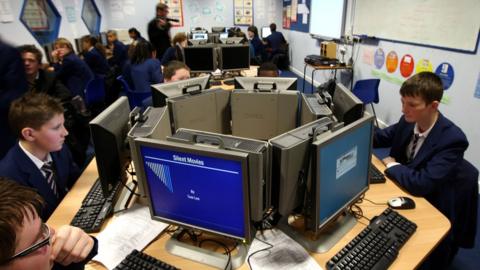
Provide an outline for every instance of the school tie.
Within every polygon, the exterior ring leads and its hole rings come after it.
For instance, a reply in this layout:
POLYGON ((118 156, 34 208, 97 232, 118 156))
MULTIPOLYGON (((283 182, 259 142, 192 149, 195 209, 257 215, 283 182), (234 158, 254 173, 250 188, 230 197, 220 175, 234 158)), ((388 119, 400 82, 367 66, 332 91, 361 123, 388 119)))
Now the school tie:
POLYGON ((53 192, 58 199, 58 193, 56 185, 56 176, 54 172, 52 163, 51 161, 49 162, 45 162, 41 169, 46 175, 47 182, 53 192))
POLYGON ((415 154, 415 152, 419 138, 420 138, 420 135, 418 134, 414 134, 413 143, 412 141, 412 146, 409 157, 409 162, 412 162, 414 158, 415 154))

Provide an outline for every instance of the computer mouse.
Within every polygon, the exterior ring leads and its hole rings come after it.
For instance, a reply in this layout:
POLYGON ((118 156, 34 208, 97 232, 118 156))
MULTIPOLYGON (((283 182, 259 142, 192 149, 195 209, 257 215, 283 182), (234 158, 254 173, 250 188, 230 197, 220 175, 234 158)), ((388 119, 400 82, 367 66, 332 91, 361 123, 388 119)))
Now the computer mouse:
POLYGON ((408 197, 396 197, 389 200, 388 199, 388 204, 391 208, 396 209, 413 209, 415 208, 415 204, 414 200, 408 197))

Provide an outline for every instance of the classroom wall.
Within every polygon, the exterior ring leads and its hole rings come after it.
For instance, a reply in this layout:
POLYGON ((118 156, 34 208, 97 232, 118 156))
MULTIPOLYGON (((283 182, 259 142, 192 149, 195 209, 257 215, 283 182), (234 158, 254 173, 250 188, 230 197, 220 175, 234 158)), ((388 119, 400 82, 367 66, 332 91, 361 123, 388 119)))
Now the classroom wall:
MULTIPOLYGON (((380 97, 380 103, 375 106, 377 115, 381 122, 387 125, 395 123, 401 116, 401 110, 400 97, 398 93, 401 84, 404 80, 398 68, 393 73, 389 73, 384 65, 379 69, 373 64, 372 56, 378 48, 382 48, 385 54, 393 50, 397 53, 399 60, 406 54, 411 54, 416 64, 421 59, 429 59, 434 71, 440 63, 447 62, 453 66, 455 75, 453 83, 449 89, 444 92, 447 101, 440 106, 440 111, 459 126, 465 133, 469 141, 470 145, 465 154, 465 158, 471 162, 480 169, 480 126, 476 117, 480 112, 480 98, 474 98, 475 89, 480 82, 480 55, 477 43, 477 52, 472 54, 395 42, 379 41, 376 45, 360 44, 355 46, 353 56, 355 61, 354 72, 354 80, 382 77, 379 89, 380 97)), ((291 69, 298 74, 303 76, 304 60, 305 56, 311 54, 319 54, 319 42, 310 37, 308 33, 303 33, 280 28, 290 44, 291 50, 291 69)), ((315 76, 316 84, 322 83, 332 76, 329 71, 317 72, 315 76)), ((348 1, 346 29, 350 29, 351 6, 352 1, 348 1)), ((347 52, 346 59, 353 53, 350 45, 347 52)), ((341 81, 345 83, 345 76, 341 76, 341 81)), ((311 72, 308 68, 307 73, 308 79, 311 72)))
MULTIPOLYGON (((55 6, 62 17, 60 26, 59 37, 64 37, 73 42, 74 39, 90 33, 81 18, 81 8, 84 0, 52 0, 55 6), (74 11, 70 17, 70 23, 67 18, 65 10, 65 7, 73 7, 74 11)), ((9 0, 14 16, 14 21, 7 23, 0 23, 0 37, 5 41, 15 46, 26 44, 33 44, 39 47, 42 47, 31 34, 20 20, 20 14, 24 1, 17 1, 9 0)), ((100 1, 96 0, 96 4, 101 14, 105 14, 104 1, 100 1)), ((105 24, 105 18, 103 15, 100 26, 102 32, 107 27, 105 24)), ((46 61, 45 58, 42 60, 46 61)))

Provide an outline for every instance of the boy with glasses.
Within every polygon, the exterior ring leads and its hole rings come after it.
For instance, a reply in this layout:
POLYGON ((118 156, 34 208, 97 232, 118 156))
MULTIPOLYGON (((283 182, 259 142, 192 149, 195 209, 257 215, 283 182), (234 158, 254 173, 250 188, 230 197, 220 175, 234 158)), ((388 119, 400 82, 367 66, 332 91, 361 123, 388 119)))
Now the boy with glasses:
POLYGON ((0 176, 0 270, 33 269, 43 270, 50 269, 67 269, 72 270, 83 269, 85 264, 96 254, 98 245, 96 240, 78 228, 66 225, 55 230, 43 222, 39 216, 44 203, 41 197, 33 189, 18 184, 0 176))

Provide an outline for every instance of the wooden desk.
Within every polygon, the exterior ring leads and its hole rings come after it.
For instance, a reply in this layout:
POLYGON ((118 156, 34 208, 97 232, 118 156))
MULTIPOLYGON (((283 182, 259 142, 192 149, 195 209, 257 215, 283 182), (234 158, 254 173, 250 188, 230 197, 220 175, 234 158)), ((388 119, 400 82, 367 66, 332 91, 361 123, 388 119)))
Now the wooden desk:
MULTIPOLYGON (((414 197, 416 204, 416 208, 412 210, 397 210, 403 215, 417 224, 418 226, 417 230, 400 251, 399 255, 392 265, 389 269, 413 269, 424 260, 431 251, 446 234, 451 226, 448 219, 444 216, 423 198, 414 197)), ((79 208, 82 200, 97 177, 96 164, 94 159, 86 169, 72 189, 67 195, 47 222, 51 226, 56 228, 64 224, 68 224, 74 216, 76 212, 79 208)), ((166 234, 162 234, 159 238, 147 247, 144 252, 182 269, 214 269, 208 266, 191 261, 169 254, 165 249, 165 243, 170 236, 166 234)), ((365 196, 368 199, 378 203, 384 202, 393 197, 406 195, 411 197, 413 196, 407 194, 391 181, 387 180, 386 184, 379 184, 371 185, 365 196)), ((363 219, 355 225, 356 226, 328 252, 323 254, 310 254, 319 263, 322 268, 325 268, 325 263, 359 233, 366 226, 362 223, 368 224, 367 220, 363 219)), ((386 207, 372 204, 366 201, 361 206, 366 217, 371 218, 381 213, 386 207)), ((106 269, 98 263, 92 262, 87 265, 86 269, 106 269)), ((373 158, 373 163, 383 172, 384 166, 377 158, 373 158)), ((244 264, 240 269, 248 269, 248 265, 244 264)))
MULTIPOLYGON (((304 74, 303 80, 302 93, 306 93, 305 92, 306 70, 308 66, 312 68, 311 79, 311 93, 314 93, 314 75, 316 71, 321 70, 333 70, 335 73, 335 78, 336 76, 336 71, 340 69, 352 69, 352 66, 348 65, 338 65, 340 64, 332 65, 313 65, 305 62, 304 65, 304 70, 303 74, 304 74)), ((353 79, 352 77, 352 81, 353 83, 353 79)))

